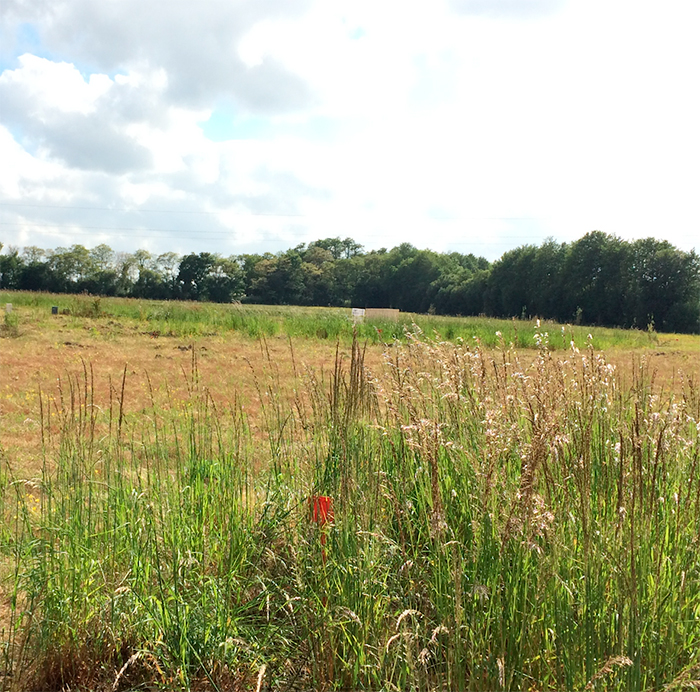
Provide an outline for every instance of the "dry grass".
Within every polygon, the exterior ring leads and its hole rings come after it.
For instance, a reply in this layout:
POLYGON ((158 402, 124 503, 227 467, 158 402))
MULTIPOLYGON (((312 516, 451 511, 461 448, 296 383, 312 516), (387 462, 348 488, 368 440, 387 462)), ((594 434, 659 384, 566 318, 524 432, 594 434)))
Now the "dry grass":
MULTIPOLYGON (((93 369, 96 398, 106 402, 110 388, 120 382, 126 366, 128 376, 128 397, 132 410, 150 405, 148 378, 159 388, 169 387, 172 397, 187 397, 187 377, 191 367, 193 348, 197 356, 200 375, 219 402, 231 402, 235 397, 244 406, 254 428, 258 419, 259 402, 254 374, 267 371, 290 398, 294 370, 307 368, 320 374, 332 372, 337 344, 324 340, 298 339, 291 349, 289 338, 277 335, 261 342, 236 333, 186 338, 155 336, 126 321, 68 317, 62 315, 53 319, 49 326, 44 323, 23 323, 19 337, 2 339, 0 351, 0 446, 14 471, 35 475, 41 467, 40 438, 38 423, 38 391, 55 395, 59 379, 82 373, 85 364, 93 369), (271 363, 276 373, 269 373, 271 363)), ((626 350, 614 349, 606 353, 607 360, 616 366, 624 384, 630 384, 642 361, 657 385, 669 392, 681 392, 685 375, 700 373, 700 337, 685 335, 665 335, 655 346, 643 349, 626 350)), ((369 344, 366 349, 367 366, 376 373, 383 367, 384 344, 369 344)), ((341 358, 349 359, 351 349, 341 346, 341 358)))
MULTIPOLYGON (((82 326, 76 327, 72 318, 59 316, 55 329, 25 328, 20 338, 2 339, 0 351, 0 446, 14 473, 32 477, 40 471, 42 463, 39 421, 39 392, 58 397, 59 382, 71 376, 81 377, 85 367, 92 369, 96 401, 109 402, 109 392, 119 387, 126 367, 127 373, 127 394, 130 410, 140 410, 151 406, 150 382, 164 395, 183 400, 187 397, 193 352, 197 356, 200 380, 210 388, 214 399, 223 405, 238 402, 242 405, 254 429, 258 426, 260 402, 255 378, 263 374, 273 379, 282 396, 291 402, 295 367, 298 371, 313 370, 321 376, 333 372, 337 345, 328 341, 300 340, 292 346, 287 338, 280 336, 258 341, 233 333, 222 336, 205 336, 183 339, 172 337, 156 337, 125 325, 114 323, 106 325, 100 320, 83 319, 82 326)), ((382 360, 382 346, 368 348, 368 364, 376 368, 382 360)), ((340 350, 342 360, 350 358, 350 346, 340 350)))
POLYGON ((4 476, 6 608, 0 614, 15 668, 44 689, 152 684, 171 689, 231 689, 298 682, 317 689, 353 685, 425 689, 565 689, 681 686, 696 677, 698 592, 697 531, 700 503, 697 443, 699 352, 692 337, 648 351, 572 352, 489 350, 409 337, 405 345, 339 347, 325 340, 274 338, 257 341, 231 333, 182 339, 150 335, 128 322, 58 317, 47 330, 26 322, 0 349, 0 442, 9 474, 4 476), (303 511, 312 492, 335 497, 336 517, 323 553, 303 511))

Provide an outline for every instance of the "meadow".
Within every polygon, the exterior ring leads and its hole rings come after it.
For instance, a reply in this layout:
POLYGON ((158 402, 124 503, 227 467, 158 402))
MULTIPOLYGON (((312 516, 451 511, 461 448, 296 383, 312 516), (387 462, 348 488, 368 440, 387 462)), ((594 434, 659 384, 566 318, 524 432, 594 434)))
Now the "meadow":
POLYGON ((700 687, 700 446, 699 337, 496 320, 408 316, 405 322, 352 325, 347 311, 126 301, 27 294, 0 294, 0 306, 11 301, 0 341, 0 392, 2 635, 1 685, 4 689, 411 690, 674 690, 700 687), (332 499, 332 514, 324 524, 318 497, 332 499))
MULTIPOLYGON (((349 317, 350 309, 279 306, 225 305, 212 303, 106 298, 26 292, 0 291, 0 308, 9 302, 21 310, 29 325, 51 329, 56 323, 51 314, 51 308, 56 306, 60 315, 73 318, 68 324, 83 325, 86 318, 101 319, 103 330, 108 333, 117 320, 140 326, 152 335, 184 338, 234 333, 254 338, 280 336, 338 341, 347 345, 356 337, 371 344, 391 343, 404 338, 404 333, 416 325, 429 336, 447 340, 479 340, 481 345, 489 348, 511 343, 516 347, 532 348, 536 346, 534 327, 537 320, 507 320, 492 318, 465 318, 401 313, 398 320, 369 320, 355 324, 349 317)), ((642 330, 626 330, 576 325, 558 325, 548 321, 541 331, 548 333, 549 349, 568 351, 572 340, 583 345, 590 334, 598 350, 613 348, 643 348, 659 344, 659 334, 642 330)), ((694 344, 697 338, 690 335, 674 335, 674 339, 694 344)), ((21 318, 15 315, 9 321, 14 324, 21 318)))

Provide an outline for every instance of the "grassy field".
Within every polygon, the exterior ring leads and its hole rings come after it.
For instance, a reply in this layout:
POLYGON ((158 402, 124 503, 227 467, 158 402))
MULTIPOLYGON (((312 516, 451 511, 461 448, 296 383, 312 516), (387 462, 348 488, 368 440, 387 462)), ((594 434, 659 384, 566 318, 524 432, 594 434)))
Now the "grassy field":
MULTIPOLYGON (((347 345, 352 342, 354 332, 360 340, 373 344, 390 343, 397 339, 402 340, 406 330, 412 331, 415 324, 428 336, 451 341, 472 341, 476 339, 487 348, 500 346, 502 342, 522 348, 535 348, 535 321, 445 317, 401 313, 399 321, 373 320, 353 325, 349 309, 333 308, 305 308, 282 306, 229 305, 126 299, 102 299, 98 297, 0 291, 0 308, 10 302, 21 315, 10 316, 11 325, 4 325, 14 330, 21 328, 20 322, 43 329, 52 329, 57 323, 50 311, 54 305, 71 325, 83 325, 86 318, 98 319, 103 333, 109 336, 122 323, 136 325, 152 335, 184 338, 238 333, 253 338, 279 336, 339 341, 347 345)), ((660 335, 653 332, 564 325, 548 323, 537 333, 547 334, 549 349, 569 351, 572 340, 579 345, 586 344, 589 334, 597 350, 614 348, 635 349, 678 342, 697 343, 697 337, 682 335, 660 335)))
POLYGON ((669 690, 700 686, 700 443, 700 338, 501 321, 414 316, 407 326, 359 324, 355 340, 347 311, 173 304, 0 293, 0 304, 13 303, 0 339, 0 394, 2 629, 1 685, 6 689, 162 689, 569 690, 669 690), (322 526, 310 497, 332 497, 333 520, 322 526))

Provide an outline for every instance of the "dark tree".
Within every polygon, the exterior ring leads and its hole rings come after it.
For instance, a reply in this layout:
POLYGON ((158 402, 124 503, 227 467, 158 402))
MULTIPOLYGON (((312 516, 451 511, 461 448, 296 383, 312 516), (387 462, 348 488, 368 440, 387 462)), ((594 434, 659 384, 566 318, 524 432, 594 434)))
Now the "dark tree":
POLYGON ((203 252, 198 254, 192 253, 182 258, 179 269, 178 280, 180 295, 184 300, 206 300, 206 279, 215 261, 215 257, 212 253, 203 252))
POLYGON ((700 259, 694 252, 686 253, 676 249, 669 242, 648 238, 632 243, 628 271, 629 283, 627 291, 628 316, 629 326, 647 327, 652 326, 661 331, 697 331, 700 326, 700 259))
MULTIPOLYGON (((11 289, 19 288, 20 280, 24 264, 16 248, 8 248, 7 254, 0 254, 0 288, 11 289)), ((2 245, 0 245, 0 250, 2 249, 2 245)))
POLYGON ((570 245, 563 269, 563 314, 561 318, 599 325, 620 326, 624 325, 625 292, 627 284, 625 274, 629 251, 627 244, 618 238, 595 230, 570 245))

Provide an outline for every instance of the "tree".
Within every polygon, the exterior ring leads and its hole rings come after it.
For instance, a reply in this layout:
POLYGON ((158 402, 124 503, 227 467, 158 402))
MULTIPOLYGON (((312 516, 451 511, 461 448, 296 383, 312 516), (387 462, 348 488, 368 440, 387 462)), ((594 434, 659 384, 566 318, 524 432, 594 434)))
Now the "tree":
POLYGON ((526 245, 507 252, 492 265, 488 280, 484 299, 485 311, 489 315, 501 317, 517 317, 526 316, 532 313, 532 280, 532 271, 537 253, 537 247, 532 245, 526 245))
POLYGON ((674 248, 669 242, 648 238, 637 241, 631 245, 630 260, 628 269, 629 285, 627 291, 628 316, 629 326, 645 327, 651 325, 661 331, 697 331, 700 327, 700 311, 698 305, 700 293, 700 260, 694 252, 686 253, 674 248))
POLYGON ((486 283, 489 273, 487 269, 478 269, 474 270, 458 265, 446 269, 433 284, 435 291, 433 306, 436 313, 452 315, 478 315, 484 312, 484 298, 486 283))
POLYGON ((569 246, 563 269, 564 284, 562 300, 563 306, 563 317, 572 319, 576 316, 584 323, 614 326, 623 326, 626 288, 625 268, 628 260, 628 245, 616 237, 594 230, 569 246))
POLYGON ((338 260, 342 258, 349 259, 362 253, 363 246, 357 243, 351 238, 346 238, 342 240, 338 237, 335 238, 328 238, 315 241, 309 244, 309 249, 316 247, 329 251, 334 259, 338 260))
POLYGON ((180 297, 186 300, 206 300, 206 288, 205 281, 207 276, 215 261, 215 256, 210 253, 203 252, 198 254, 192 253, 183 257, 180 263, 178 277, 178 281, 180 292, 180 297))
POLYGON ((49 290, 51 282, 51 272, 46 260, 46 252, 42 249, 35 246, 28 246, 23 249, 22 254, 23 265, 21 271, 18 287, 22 290, 42 291, 49 290))
POLYGON ((261 259, 255 266, 255 273, 251 287, 251 296, 255 302, 274 304, 294 304, 299 305, 310 304, 306 291, 305 275, 307 272, 300 251, 301 245, 277 256, 261 259))
POLYGON ((244 283, 244 274, 236 257, 225 259, 216 254, 203 252, 198 254, 192 253, 182 258, 179 266, 178 281, 181 297, 187 300, 193 300, 221 302, 229 302, 240 299, 243 295, 244 283))
POLYGON ((228 303, 243 298, 244 280, 243 272, 235 257, 227 258, 216 257, 205 279, 205 292, 208 299, 215 302, 228 303))
POLYGON ((115 258, 114 251, 107 244, 101 244, 88 251, 88 266, 87 273, 82 282, 82 290, 86 290, 90 293, 97 295, 114 295, 117 293, 118 279, 119 278, 115 267, 115 258))
POLYGON ((92 265, 89 251, 83 245, 74 245, 68 249, 59 247, 48 255, 48 263, 52 273, 52 291, 73 293, 89 289, 83 282, 90 276, 92 265))
POLYGON ((529 268, 529 275, 527 303, 530 314, 549 318, 555 318, 564 321, 571 319, 569 315, 563 313, 561 309, 563 300, 564 282, 564 276, 563 271, 566 258, 567 248, 566 244, 560 244, 549 238, 538 247, 529 268))
POLYGON ((46 257, 46 251, 36 246, 27 246, 23 248, 22 255, 25 264, 34 264, 44 262, 46 257))
POLYGON ((4 254, 0 254, 0 288, 11 289, 15 289, 19 287, 19 282, 23 266, 23 262, 16 248, 9 247, 8 252, 4 254))
POLYGON ((431 307, 438 290, 438 280, 444 268, 449 262, 445 257, 431 251, 423 250, 411 254, 403 259, 398 266, 394 267, 391 277, 392 306, 408 312, 426 313, 431 307))
POLYGON ((358 307, 390 307, 391 298, 388 289, 388 280, 391 270, 389 253, 383 247, 382 249, 368 253, 359 259, 356 282, 353 297, 353 304, 358 307))
POLYGON ((168 292, 163 285, 164 281, 163 277, 157 268, 156 262, 151 253, 143 249, 139 249, 132 254, 129 259, 130 267, 130 272, 133 276, 132 285, 129 291, 130 295, 137 298, 156 298, 160 299, 169 297, 168 292))
POLYGON ((100 244, 88 252, 90 262, 94 271, 99 272, 104 272, 114 270, 114 252, 111 247, 105 244, 100 244))
POLYGON ((162 277, 163 283, 162 288, 164 292, 163 298, 174 298, 177 294, 179 266, 181 259, 179 255, 173 252, 166 252, 159 255, 155 261, 155 271, 162 277))

